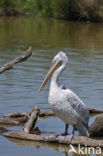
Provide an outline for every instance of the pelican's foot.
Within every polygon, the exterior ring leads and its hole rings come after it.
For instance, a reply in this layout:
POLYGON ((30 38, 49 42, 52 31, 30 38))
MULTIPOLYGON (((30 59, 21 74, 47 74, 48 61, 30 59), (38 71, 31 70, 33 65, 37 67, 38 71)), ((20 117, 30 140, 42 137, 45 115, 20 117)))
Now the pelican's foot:
POLYGON ((66 140, 70 143, 71 143, 73 136, 73 134, 68 135, 66 136, 66 140))
POLYGON ((71 143, 73 136, 73 134, 69 134, 71 135, 64 135, 66 136, 61 135, 57 135, 58 137, 61 141, 64 140, 65 137, 65 141, 68 141, 66 142, 71 143))
POLYGON ((68 134, 70 133, 65 133, 65 132, 59 135, 64 136, 70 135, 68 134))
POLYGON ((67 133, 63 132, 65 133, 59 134, 56 135, 58 136, 66 136, 71 134, 67 133))

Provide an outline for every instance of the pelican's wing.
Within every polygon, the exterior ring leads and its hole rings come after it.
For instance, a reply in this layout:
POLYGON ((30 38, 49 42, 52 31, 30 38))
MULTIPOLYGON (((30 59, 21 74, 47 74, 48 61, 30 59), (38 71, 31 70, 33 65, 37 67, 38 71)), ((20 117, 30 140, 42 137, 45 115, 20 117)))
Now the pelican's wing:
POLYGON ((68 89, 66 89, 65 92, 67 99, 72 108, 77 112, 81 120, 88 130, 88 123, 89 117, 89 113, 86 106, 83 102, 75 93, 68 89))

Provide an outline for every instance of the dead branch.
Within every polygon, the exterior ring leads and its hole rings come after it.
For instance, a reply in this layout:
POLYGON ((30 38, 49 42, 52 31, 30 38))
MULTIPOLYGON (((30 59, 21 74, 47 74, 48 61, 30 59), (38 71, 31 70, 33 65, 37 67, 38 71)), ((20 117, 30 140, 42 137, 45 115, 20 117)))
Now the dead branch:
POLYGON ((25 116, 19 117, 18 116, 12 117, 8 117, 4 116, 6 117, 1 117, 0 120, 0 124, 4 124, 13 125, 19 125, 26 122, 28 118, 28 116, 26 114, 25 116))
POLYGON ((71 143, 68 138, 70 137, 68 136, 52 135, 41 135, 29 134, 22 131, 10 131, 8 132, 3 133, 4 136, 12 138, 24 140, 31 141, 47 142, 62 144, 68 144, 77 145, 79 144, 84 146, 87 145, 85 146, 99 147, 103 147, 103 140, 96 140, 88 138, 81 136, 73 136, 71 143))
POLYGON ((26 60, 27 60, 27 58, 31 56, 32 53, 31 46, 25 53, 15 59, 14 59, 11 61, 3 65, 0 69, 0 74, 4 73, 3 72, 12 68, 14 64, 16 64, 20 62, 22 62, 26 60))
POLYGON ((24 129, 24 132, 29 133, 35 128, 36 128, 36 125, 39 119, 40 109, 38 107, 34 107, 32 110, 32 111, 29 116, 28 120, 25 124, 24 127, 23 131, 24 129))
POLYGON ((41 111, 40 113, 40 117, 52 117, 56 115, 51 111, 41 111))
MULTIPOLYGON (((70 141, 69 134, 68 136, 54 135, 41 135, 29 134, 33 128, 33 127, 37 127, 36 126, 40 112, 39 108, 35 107, 35 109, 34 107, 29 115, 28 120, 24 126, 24 131, 6 131, 6 132, 4 131, 3 135, 7 137, 20 139, 23 140, 35 141, 44 142, 48 142, 62 144, 70 144, 77 145, 79 144, 84 146, 87 145, 85 146, 99 147, 103 147, 103 140, 96 140, 89 138, 87 138, 83 136, 73 136, 71 142, 70 141)), ((17 115, 20 116, 21 119, 21 115, 19 114, 17 115)), ((17 116, 16 112, 15 115, 17 116)), ((13 116, 13 115, 14 114, 10 115, 13 116)), ((7 118, 9 117, 4 117, 7 118)), ((3 131, 2 128, 1 130, 3 131)))
MULTIPOLYGON (((27 116, 28 116, 29 113, 25 113, 27 112, 23 113, 14 112, 9 114, 8 114, 3 117, 16 118, 27 116)), ((55 114, 51 111, 40 111, 39 117, 48 117, 55 116, 55 114)))
POLYGON ((15 125, 19 125, 20 123, 18 121, 11 119, 7 117, 2 117, 4 118, 0 118, 0 124, 4 124, 15 125))
POLYGON ((92 108, 88 108, 89 113, 103 113, 103 110, 100 110, 92 108))
MULTIPOLYGON (((14 112, 12 113, 11 113, 7 115, 4 116, 6 117, 13 118, 17 118, 25 116, 28 116, 28 113, 24 112, 26 113, 20 113, 14 112)), ((55 116, 55 114, 51 111, 40 111, 39 117, 46 117, 55 116)), ((100 110, 92 108, 88 108, 88 110, 90 114, 93 113, 103 113, 103 110, 100 110)))
POLYGON ((8 128, 0 127, 0 134, 4 134, 2 133, 7 132, 10 130, 6 129, 8 128))
MULTIPOLYGON (((19 123, 17 124, 25 123, 28 119, 28 117, 29 113, 21 113, 13 112, 15 113, 10 113, 10 114, 3 116, 5 117, 0 118, 0 124, 9 124, 14 125, 13 121, 13 119, 15 123, 15 121, 19 123)), ((40 111, 39 117, 41 118, 44 117, 42 118, 47 117, 53 117, 56 115, 51 111, 40 111)), ((103 111, 103 110, 99 110, 91 108, 88 108, 88 110, 90 111, 90 115, 92 113, 96 114, 94 113, 102 113, 103 111)))
POLYGON ((26 113, 22 113, 15 112, 8 114, 3 117, 15 118, 18 118, 23 117, 29 115, 26 113))

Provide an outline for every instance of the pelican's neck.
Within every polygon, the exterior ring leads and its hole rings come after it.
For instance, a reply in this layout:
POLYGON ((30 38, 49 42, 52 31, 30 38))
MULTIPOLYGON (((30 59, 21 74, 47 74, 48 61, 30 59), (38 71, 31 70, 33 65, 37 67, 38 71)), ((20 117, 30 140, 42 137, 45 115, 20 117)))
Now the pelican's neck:
POLYGON ((63 63, 54 73, 51 80, 50 88, 53 87, 59 88, 57 87, 59 87, 58 84, 58 79, 63 70, 64 70, 66 66, 67 65, 63 63))

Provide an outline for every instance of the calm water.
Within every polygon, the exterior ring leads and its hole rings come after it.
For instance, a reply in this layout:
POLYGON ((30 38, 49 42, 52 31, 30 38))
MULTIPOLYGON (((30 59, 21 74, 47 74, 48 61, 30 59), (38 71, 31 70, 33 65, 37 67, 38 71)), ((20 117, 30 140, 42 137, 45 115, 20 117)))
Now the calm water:
MULTIPOLYGON (((48 70, 52 60, 55 55, 60 51, 65 51, 68 56, 69 60, 69 65, 63 73, 60 78, 60 83, 64 84, 74 91, 86 104, 89 107, 103 109, 103 24, 98 24, 71 22, 59 20, 47 19, 39 19, 32 17, 22 17, 18 18, 0 18, 0 66, 14 58, 20 55, 31 45, 33 53, 31 57, 25 62, 15 65, 13 69, 4 73, 0 75, 0 116, 13 112, 29 112, 33 106, 39 106, 43 110, 51 110, 47 100, 48 94, 49 82, 41 93, 37 92, 41 84, 44 77, 48 70)), ((22 154, 26 156, 31 155, 42 156, 44 155, 51 156, 53 155, 58 156, 64 156, 68 154, 62 151, 64 151, 61 146, 50 145, 31 142, 27 142, 16 140, 8 140, 0 135, 0 156, 17 156, 22 154)), ((38 127, 42 130, 60 133, 64 132, 64 124, 57 118, 49 118, 45 120, 39 120, 38 127)), ((93 117, 90 121, 90 125, 93 120, 93 117)), ((12 129, 22 129, 17 127, 12 129)))

